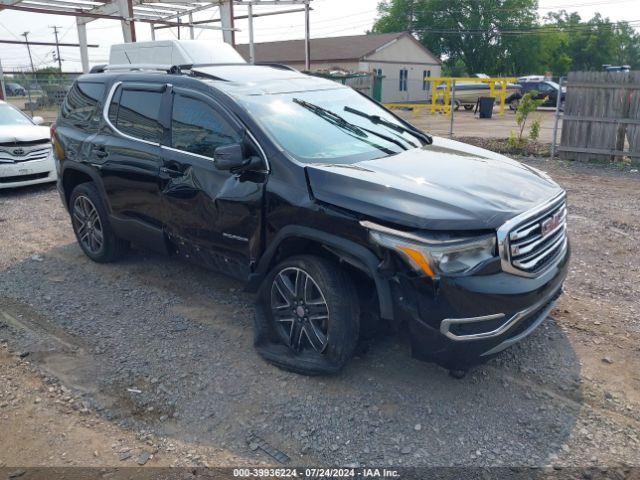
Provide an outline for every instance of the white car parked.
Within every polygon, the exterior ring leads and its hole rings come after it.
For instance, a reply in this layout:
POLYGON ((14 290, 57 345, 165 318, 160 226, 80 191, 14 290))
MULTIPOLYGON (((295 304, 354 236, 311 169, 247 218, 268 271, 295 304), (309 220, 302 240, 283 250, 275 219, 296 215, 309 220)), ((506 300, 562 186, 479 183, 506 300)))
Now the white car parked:
POLYGON ((40 125, 44 120, 40 117, 30 118, 13 106, 0 100, 0 189, 30 185, 55 181, 57 177, 52 151, 49 128, 40 125))

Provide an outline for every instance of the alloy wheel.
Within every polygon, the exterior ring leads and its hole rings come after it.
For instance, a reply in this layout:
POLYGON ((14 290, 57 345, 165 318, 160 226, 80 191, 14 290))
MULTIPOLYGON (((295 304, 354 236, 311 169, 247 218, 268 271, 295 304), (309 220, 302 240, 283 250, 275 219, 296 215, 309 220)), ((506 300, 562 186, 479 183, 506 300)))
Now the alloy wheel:
POLYGON ((311 348, 317 352, 321 353, 326 349, 328 342, 329 309, 323 293, 318 284, 307 271, 294 267, 287 267, 277 273, 272 282, 271 295, 271 309, 276 328, 285 343, 296 352, 311 348))
POLYGON ((89 252, 96 254, 100 252, 103 247, 104 241, 104 233, 101 221, 96 207, 88 197, 80 194, 75 200, 73 205, 72 216, 75 231, 79 241, 89 252))

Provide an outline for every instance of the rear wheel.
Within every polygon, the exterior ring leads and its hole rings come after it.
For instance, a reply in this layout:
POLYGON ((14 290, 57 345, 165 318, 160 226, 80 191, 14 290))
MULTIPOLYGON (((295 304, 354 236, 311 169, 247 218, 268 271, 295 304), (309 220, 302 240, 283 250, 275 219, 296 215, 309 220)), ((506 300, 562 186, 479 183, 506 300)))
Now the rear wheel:
POLYGON ((70 196, 70 212, 73 228, 78 242, 84 253, 91 259, 100 263, 104 263, 113 261, 120 257, 127 249, 127 242, 117 237, 111 227, 106 210, 94 183, 84 183, 75 187, 70 196))
POLYGON ((311 375, 337 372, 351 359, 358 341, 359 325, 359 306, 355 289, 347 273, 334 263, 323 258, 309 255, 301 255, 283 261, 270 272, 262 287, 256 320, 256 347, 263 358, 281 368, 299 373, 311 375))
POLYGON ((510 110, 515 111, 516 111, 519 105, 519 99, 513 99, 508 103, 510 110))

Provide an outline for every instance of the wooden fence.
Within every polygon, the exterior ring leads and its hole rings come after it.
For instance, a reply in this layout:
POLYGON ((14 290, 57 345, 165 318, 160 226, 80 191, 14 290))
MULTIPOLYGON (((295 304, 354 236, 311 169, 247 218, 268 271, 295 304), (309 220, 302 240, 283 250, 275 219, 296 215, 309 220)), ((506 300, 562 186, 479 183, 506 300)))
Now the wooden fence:
POLYGON ((567 90, 562 127, 561 143, 558 148, 561 158, 576 160, 591 160, 612 161, 626 157, 630 157, 637 161, 640 157, 640 71, 625 72, 571 72, 568 77, 567 90))

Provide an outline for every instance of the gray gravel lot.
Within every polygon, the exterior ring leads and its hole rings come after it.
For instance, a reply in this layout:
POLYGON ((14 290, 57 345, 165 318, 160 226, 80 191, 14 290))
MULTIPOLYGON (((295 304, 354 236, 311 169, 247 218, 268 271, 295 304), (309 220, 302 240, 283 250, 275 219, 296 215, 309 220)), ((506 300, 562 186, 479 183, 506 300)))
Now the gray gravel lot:
MULTIPOLYGON (((407 340, 401 336, 376 340, 370 352, 354 360, 343 373, 334 377, 309 378, 283 372, 263 362, 252 348, 253 299, 233 280, 171 258, 135 250, 119 263, 101 266, 88 260, 73 241, 69 222, 52 186, 0 194, 0 340, 5 340, 10 350, 71 389, 91 411, 124 430, 149 433, 161 439, 234 452, 249 463, 276 463, 287 455, 290 464, 355 465, 537 465, 640 464, 638 393, 638 259, 629 252, 638 245, 638 174, 552 164, 544 167, 569 188, 575 270, 567 283, 567 292, 554 312, 530 338, 458 381, 441 368, 411 359, 407 340), (613 227, 623 234, 606 252, 596 246, 603 238, 588 220, 621 215, 613 227), (607 187, 607 199, 589 194, 599 184, 607 187), (597 276, 590 268, 617 269, 621 270, 597 276), (616 327, 620 321, 627 321, 623 331, 616 327)), ((216 463, 219 459, 213 457, 183 460, 189 464, 216 463)))

